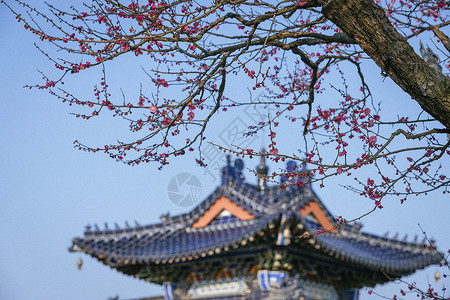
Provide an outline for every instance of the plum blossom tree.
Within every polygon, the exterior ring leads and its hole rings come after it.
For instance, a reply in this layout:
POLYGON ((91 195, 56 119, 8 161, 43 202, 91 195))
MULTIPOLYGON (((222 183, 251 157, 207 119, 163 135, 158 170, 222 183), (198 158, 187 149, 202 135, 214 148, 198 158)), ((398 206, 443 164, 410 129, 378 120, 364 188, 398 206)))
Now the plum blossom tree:
MULTIPOLYGON (((64 9, 48 4, 45 9, 37 9, 23 0, 2 1, 25 27, 45 43, 49 43, 58 51, 48 52, 37 46, 55 67, 55 74, 43 74, 44 83, 29 87, 46 90, 61 101, 81 108, 75 116, 88 120, 108 111, 127 122, 134 138, 129 142, 119 142, 99 147, 75 141, 76 148, 90 152, 104 152, 112 158, 130 165, 156 161, 161 166, 189 151, 198 151, 198 165, 207 165, 201 154, 202 144, 208 141, 205 131, 212 118, 221 118, 218 112, 246 106, 269 108, 277 111, 265 120, 249 127, 247 134, 252 135, 265 128, 269 130, 269 151, 263 153, 237 145, 224 150, 243 156, 264 156, 277 162, 292 159, 309 165, 309 170, 286 170, 287 176, 303 176, 295 184, 302 185, 311 180, 322 182, 330 176, 355 176, 356 184, 349 187, 374 201, 374 209, 382 207, 382 197, 393 194, 403 202, 410 195, 417 195, 437 190, 447 194, 450 181, 448 171, 441 163, 450 153, 450 80, 447 75, 450 67, 450 40, 443 30, 448 24, 448 2, 441 0, 304 0, 297 1, 227 0, 203 1, 181 0, 153 0, 143 1, 93 0, 64 9), (388 77, 411 97, 411 106, 418 103, 424 111, 418 115, 401 115, 394 119, 383 117, 382 102, 374 99, 364 76, 364 61, 375 61, 384 77, 388 77), (150 94, 141 89, 137 98, 131 101, 113 94, 107 80, 107 66, 121 56, 132 56, 142 60, 149 78, 150 94), (90 100, 64 88, 64 78, 80 76, 91 69, 98 69, 101 75, 90 100), (288 155, 278 148, 276 140, 280 122, 288 122, 304 137, 305 145, 298 153, 288 155), (264 91, 265 96, 257 99, 235 99, 226 94, 230 77, 250 81, 249 90, 264 91), (443 73, 423 60, 411 47, 421 38, 428 38, 443 59, 434 63, 445 65, 443 73), (325 89, 335 91, 333 99, 320 97, 325 89), (358 75, 358 83, 348 83, 348 72, 358 75)), ((272 173, 267 180, 280 174, 272 173)))
MULTIPOLYGON (((264 156, 276 162, 282 162, 291 159, 309 166, 308 170, 291 168, 282 172, 284 176, 299 178, 292 183, 301 186, 311 181, 323 182, 331 176, 352 176, 357 184, 347 187, 374 201, 374 210, 382 207, 382 198, 389 194, 403 202, 411 195, 418 195, 437 190, 449 194, 449 168, 443 164, 450 154, 450 80, 447 75, 450 68, 450 41, 444 30, 450 23, 448 19, 448 0, 294 0, 274 1, 252 0, 217 0, 205 1, 183 0, 92 0, 62 9, 49 4, 43 9, 34 7, 25 0, 1 0, 26 28, 42 41, 37 46, 55 67, 55 73, 43 75, 43 83, 28 87, 45 90, 64 103, 78 107, 74 116, 87 120, 109 113, 126 121, 132 137, 130 142, 119 142, 103 146, 86 145, 75 140, 75 148, 90 152, 104 152, 112 158, 130 165, 155 161, 161 167, 189 151, 197 151, 198 165, 207 166, 200 151, 207 140, 206 129, 213 118, 224 118, 219 112, 249 106, 275 111, 264 120, 249 126, 247 136, 268 129, 268 152, 259 152, 236 144, 233 148, 216 147, 239 156, 264 156), (412 106, 419 104, 424 111, 417 115, 401 115, 393 119, 382 110, 384 102, 374 98, 364 76, 366 61, 373 61, 380 69, 383 77, 389 78, 410 97, 412 106), (130 101, 113 93, 108 85, 107 68, 113 61, 126 55, 141 61, 150 80, 147 84, 150 93, 140 90, 138 97, 130 101), (76 92, 64 89, 64 79, 81 76, 92 69, 98 69, 100 75, 91 98, 79 97, 76 92), (284 123, 289 123, 297 134, 304 137, 303 149, 294 154, 286 154, 277 145, 278 131, 284 123), (235 78, 248 83, 251 91, 264 91, 264 98, 236 99, 229 95, 229 82, 235 78), (420 57, 410 46, 425 38, 431 41, 433 49, 443 58, 431 54, 434 65, 420 57), (334 92, 334 97, 321 97, 325 90, 334 92), (349 79, 349 73, 357 74, 357 83, 349 79), (45 51, 43 46, 47 43, 56 51, 45 51)), ((425 291, 411 282, 399 295, 414 294, 423 298, 445 299, 445 291, 440 294, 431 287, 425 291)), ((443 266, 448 269, 448 254, 443 259, 443 266)), ((280 174, 272 173, 265 180, 271 180, 280 174)), ((430 240, 427 247, 434 247, 430 240)))

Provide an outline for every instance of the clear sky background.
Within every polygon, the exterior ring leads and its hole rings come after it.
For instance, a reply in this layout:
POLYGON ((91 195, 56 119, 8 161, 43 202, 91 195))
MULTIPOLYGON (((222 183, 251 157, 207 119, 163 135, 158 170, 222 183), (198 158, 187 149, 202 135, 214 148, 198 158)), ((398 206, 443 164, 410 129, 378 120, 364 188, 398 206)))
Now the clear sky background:
MULTIPOLYGON (((91 145, 102 145, 113 142, 119 137, 127 137, 126 124, 109 117, 87 122, 70 116, 71 108, 42 91, 24 89, 23 85, 38 83, 41 77, 37 70, 48 71, 51 65, 32 44, 38 40, 23 28, 6 10, 4 6, 0 6, 0 143, 0 300, 47 299, 93 299, 103 300, 118 295, 123 299, 161 294, 160 287, 121 274, 87 256, 67 252, 73 237, 83 234, 85 225, 98 223, 102 229, 107 221, 112 228, 115 221, 122 227, 126 221, 144 224, 159 222, 159 215, 170 211, 172 215, 184 212, 193 208, 180 208, 168 200, 167 183, 178 173, 188 171, 198 177, 202 183, 202 199, 206 198, 220 183, 219 170, 213 170, 218 160, 224 161, 223 155, 212 161, 208 171, 197 167, 190 156, 174 162, 160 171, 152 164, 130 167, 116 162, 101 154, 90 154, 73 149, 73 141, 77 139, 91 145), (79 257, 83 258, 83 270, 77 270, 76 262, 79 257)), ((381 235, 388 231, 391 238, 398 231, 400 239, 407 233, 410 241, 416 234, 421 238, 418 222, 429 235, 437 240, 438 249, 445 251, 450 248, 449 225, 450 198, 439 193, 433 193, 426 197, 413 197, 401 206, 397 198, 385 202, 385 208, 363 219, 364 231, 381 235)), ((338 180, 327 182, 326 188, 313 187, 332 213, 350 218, 358 216, 371 208, 371 203, 340 187, 338 180)), ((369 80, 373 82, 375 97, 389 101, 392 112, 419 109, 400 89, 387 79, 382 84, 377 66, 368 66, 369 80)), ((113 80, 136 93, 140 83, 147 80, 138 66, 128 62, 110 70, 113 80)), ((221 114, 208 131, 209 140, 220 142, 230 128, 240 122, 250 122, 244 111, 240 114, 221 114)), ((433 266, 405 279, 426 286, 428 281, 434 284, 434 274, 438 268, 433 266)), ((92 91, 93 81, 99 79, 88 74, 85 80, 72 87, 86 96, 92 91)), ((400 285, 394 283, 376 287, 375 291, 388 297, 399 291, 400 285)), ((288 145, 293 139, 292 132, 279 132, 281 146, 285 143, 289 153, 288 145)), ((263 132, 251 144, 255 149, 269 143, 263 132)), ((375 295, 368 296, 367 291, 361 290, 362 299, 377 299, 375 295)), ((255 160, 245 160, 246 166, 253 167, 259 163, 255 160)), ((256 183, 255 177, 247 173, 248 182, 256 183)), ((450 165, 447 158, 446 167, 450 165)))

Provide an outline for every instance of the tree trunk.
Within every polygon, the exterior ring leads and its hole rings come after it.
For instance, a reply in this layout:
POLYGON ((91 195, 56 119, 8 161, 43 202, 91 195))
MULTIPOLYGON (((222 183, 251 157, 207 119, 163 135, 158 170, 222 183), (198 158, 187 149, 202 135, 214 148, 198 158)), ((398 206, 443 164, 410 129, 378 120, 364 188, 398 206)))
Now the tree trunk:
POLYGON ((419 103, 422 108, 447 128, 450 129, 450 79, 427 65, 425 61, 418 56, 402 35, 398 33, 385 14, 384 10, 378 6, 371 0, 329 0, 321 12, 334 23, 345 33, 356 40, 359 45, 390 78, 415 100, 419 103))

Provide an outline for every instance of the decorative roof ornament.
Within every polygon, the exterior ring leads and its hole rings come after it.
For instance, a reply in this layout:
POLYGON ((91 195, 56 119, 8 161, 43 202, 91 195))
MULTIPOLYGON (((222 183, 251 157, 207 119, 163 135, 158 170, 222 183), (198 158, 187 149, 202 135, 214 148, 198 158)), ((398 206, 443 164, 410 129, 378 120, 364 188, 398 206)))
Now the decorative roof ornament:
POLYGON ((231 165, 231 156, 227 154, 227 165, 223 168, 222 169, 222 185, 228 185, 229 183, 230 178, 232 178, 237 182, 242 183, 246 180, 245 179, 242 172, 244 168, 244 162, 240 159, 236 159, 234 163, 234 166, 231 165))
POLYGON ((231 175, 232 177, 233 171, 234 171, 232 166, 231 165, 231 157, 232 156, 228 155, 226 157, 227 162, 226 166, 222 168, 222 185, 227 185, 229 179, 231 175))
POLYGON ((352 231, 355 232, 360 232, 362 227, 363 227, 363 224, 362 223, 354 222, 352 227, 352 231))
POLYGON ((266 165, 265 158, 265 154, 266 152, 264 148, 261 151, 261 156, 260 163, 257 168, 256 171, 256 172, 258 176, 258 185, 260 189, 260 190, 264 190, 267 186, 266 180, 268 172, 268 166, 266 165))
POLYGON ((302 188, 311 189, 311 182, 312 174, 307 168, 306 162, 301 164, 301 170, 299 165, 294 161, 288 161, 286 167, 285 173, 281 176, 280 181, 282 184, 289 185, 294 184, 302 188))
POLYGON ((234 178, 237 182, 241 183, 245 181, 245 179, 243 175, 244 164, 243 160, 239 159, 236 159, 234 165, 234 178))
POLYGON ((167 214, 161 214, 160 216, 160 220, 163 222, 161 223, 166 223, 170 218, 170 212, 165 213, 167 214))
POLYGON ((280 182, 283 183, 283 184, 289 182, 287 181, 292 181, 292 179, 296 177, 294 171, 295 173, 298 169, 296 162, 291 160, 292 161, 288 161, 286 167, 286 173, 282 175, 281 174, 280 182))
POLYGON ((432 68, 437 71, 442 72, 442 68, 439 64, 439 57, 432 51, 430 47, 427 46, 427 47, 426 51, 421 41, 420 42, 420 52, 422 57, 427 64, 432 68))

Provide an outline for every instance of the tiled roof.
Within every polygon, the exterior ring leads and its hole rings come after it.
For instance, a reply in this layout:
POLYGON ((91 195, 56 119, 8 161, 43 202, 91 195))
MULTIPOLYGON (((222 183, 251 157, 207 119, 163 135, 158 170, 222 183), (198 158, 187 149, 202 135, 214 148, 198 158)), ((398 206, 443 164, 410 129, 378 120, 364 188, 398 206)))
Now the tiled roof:
POLYGON ((278 214, 272 214, 256 219, 245 221, 230 222, 214 224, 201 228, 193 228, 186 226, 175 225, 175 227, 165 227, 157 229, 144 229, 130 232, 95 234, 96 235, 89 234, 82 238, 77 238, 73 240, 74 247, 97 257, 100 255, 114 259, 130 260, 134 260, 139 263, 154 262, 164 261, 214 251, 228 247, 249 239, 260 232, 276 219, 278 218, 278 214))
MULTIPOLYGON (((213 256, 220 255, 232 247, 236 248, 253 242, 258 243, 258 237, 267 232, 273 233, 281 230, 283 222, 314 234, 321 227, 315 220, 301 215, 301 208, 312 202, 316 202, 325 216, 335 225, 334 218, 309 187, 301 188, 294 185, 285 188, 277 187, 260 187, 247 184, 240 173, 227 166, 224 172, 223 185, 219 186, 213 193, 190 212, 176 216, 164 218, 162 223, 131 228, 109 230, 87 229, 83 237, 75 238, 70 250, 85 252, 112 266, 123 261, 132 261, 139 264, 171 264, 187 258, 213 256), (240 220, 232 216, 218 216, 206 226, 201 228, 192 228, 193 224, 211 208, 219 197, 225 197, 253 216, 250 220, 240 220), (282 213, 289 217, 282 222, 282 213)), ((399 276, 411 273, 418 269, 439 261, 440 257, 436 251, 430 250, 415 242, 409 243, 385 238, 361 232, 353 225, 338 228, 337 233, 324 233, 315 238, 310 236, 311 244, 317 245, 310 251, 315 251, 332 259, 343 261, 370 270, 387 272, 393 276, 399 276)), ((302 243, 291 243, 288 247, 301 247, 302 243)))
MULTIPOLYGON (((350 226, 346 226, 339 229, 339 234, 324 233, 318 236, 316 240, 323 250, 330 255, 342 260, 362 265, 372 270, 383 271, 396 276, 400 276, 411 273, 418 269, 422 269, 431 264, 437 263, 441 260, 441 256, 433 249, 429 249, 420 243, 393 240, 355 230, 350 226)), ((308 220, 303 220, 311 232, 315 232, 321 228, 317 224, 308 220)))

